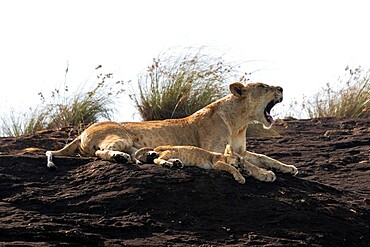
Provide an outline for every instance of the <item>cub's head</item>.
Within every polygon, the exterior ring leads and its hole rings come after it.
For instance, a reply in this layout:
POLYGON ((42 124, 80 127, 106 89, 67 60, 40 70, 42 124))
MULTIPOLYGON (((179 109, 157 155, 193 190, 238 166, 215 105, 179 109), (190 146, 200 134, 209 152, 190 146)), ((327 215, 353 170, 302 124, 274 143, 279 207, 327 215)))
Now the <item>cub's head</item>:
POLYGON ((231 165, 237 169, 238 169, 240 173, 241 172, 245 173, 242 175, 251 176, 251 172, 247 169, 245 169, 245 162, 246 162, 242 156, 237 153, 233 152, 233 151, 230 145, 228 144, 225 149, 224 154, 224 162, 225 162, 230 165, 231 165))
POLYGON ((225 162, 228 164, 229 164, 233 165, 237 167, 241 165, 244 162, 242 157, 238 154, 233 152, 233 151, 230 145, 228 143, 225 148, 224 153, 225 162))
POLYGON ((261 83, 254 83, 243 85, 242 83, 236 82, 237 83, 232 83, 229 87, 231 93, 237 98, 240 105, 240 114, 242 114, 249 118, 251 121, 255 121, 259 122, 263 124, 265 128, 269 128, 276 122, 270 114, 271 109, 278 103, 283 100, 283 88, 276 86, 271 86, 261 83))

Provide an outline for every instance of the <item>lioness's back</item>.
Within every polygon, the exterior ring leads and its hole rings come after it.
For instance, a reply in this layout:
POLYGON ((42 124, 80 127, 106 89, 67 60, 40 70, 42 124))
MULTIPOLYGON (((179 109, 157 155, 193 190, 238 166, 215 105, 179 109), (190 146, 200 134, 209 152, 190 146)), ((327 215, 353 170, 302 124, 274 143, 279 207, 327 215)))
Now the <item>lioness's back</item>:
POLYGON ((191 131, 189 126, 184 119, 172 119, 170 120, 155 121, 137 122, 127 122, 121 123, 122 128, 126 130, 129 133, 137 148, 146 147, 154 147, 162 145, 192 145, 196 146, 198 145, 195 131, 191 131))

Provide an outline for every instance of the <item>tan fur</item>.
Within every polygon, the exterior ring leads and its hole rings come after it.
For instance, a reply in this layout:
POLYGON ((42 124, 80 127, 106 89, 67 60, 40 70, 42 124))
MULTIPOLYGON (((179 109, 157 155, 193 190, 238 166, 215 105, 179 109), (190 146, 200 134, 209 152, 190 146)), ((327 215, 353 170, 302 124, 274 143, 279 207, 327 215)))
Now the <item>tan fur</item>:
POLYGON ((283 172, 297 174, 297 169, 293 166, 284 164, 266 156, 246 151, 246 131, 249 123, 256 121, 261 123, 267 128, 271 127, 271 123, 264 117, 264 110, 271 101, 278 102, 282 101, 282 91, 281 87, 275 87, 260 83, 255 83, 246 85, 236 82, 229 86, 231 94, 212 103, 186 118, 157 121, 135 122, 103 122, 94 124, 89 127, 75 140, 60 150, 46 152, 48 159, 48 167, 56 167, 51 159, 53 155, 67 156, 77 153, 87 156, 98 156, 106 160, 123 162, 130 159, 130 155, 142 147, 153 147, 164 145, 196 146, 208 150, 222 153, 226 144, 230 144, 234 151, 242 156, 245 160, 244 169, 254 177, 262 181, 274 181, 276 177, 274 173, 262 168, 274 168, 283 172))
POLYGON ((157 158, 154 159, 154 163, 158 165, 171 167, 174 165, 183 167, 184 166, 196 166, 205 169, 212 169, 220 171, 225 171, 233 175, 234 179, 243 185, 245 183, 245 179, 242 175, 234 166, 239 167, 243 165, 243 159, 238 155, 233 153, 232 149, 228 144, 226 147, 224 153, 212 152, 198 147, 190 146, 168 146, 160 146, 153 149, 147 148, 142 148, 135 152, 133 158, 146 162, 146 157, 142 158, 151 150, 156 154, 157 158))

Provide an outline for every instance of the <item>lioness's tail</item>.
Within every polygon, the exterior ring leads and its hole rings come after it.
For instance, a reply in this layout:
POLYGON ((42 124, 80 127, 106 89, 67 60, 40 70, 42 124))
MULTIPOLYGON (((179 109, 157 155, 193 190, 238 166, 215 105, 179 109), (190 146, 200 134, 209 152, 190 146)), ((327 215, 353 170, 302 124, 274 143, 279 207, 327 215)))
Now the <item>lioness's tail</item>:
POLYGON ((132 156, 132 158, 133 162, 138 164, 141 163, 152 163, 152 160, 148 160, 148 152, 153 151, 153 148, 145 147, 143 148, 141 148, 135 152, 132 156))
POLYGON ((78 152, 81 141, 80 135, 70 143, 66 145, 66 146, 59 150, 53 151, 48 151, 46 152, 47 160, 47 167, 52 169, 56 169, 57 168, 54 163, 53 164, 52 158, 54 155, 59 156, 69 156, 77 153, 78 152))

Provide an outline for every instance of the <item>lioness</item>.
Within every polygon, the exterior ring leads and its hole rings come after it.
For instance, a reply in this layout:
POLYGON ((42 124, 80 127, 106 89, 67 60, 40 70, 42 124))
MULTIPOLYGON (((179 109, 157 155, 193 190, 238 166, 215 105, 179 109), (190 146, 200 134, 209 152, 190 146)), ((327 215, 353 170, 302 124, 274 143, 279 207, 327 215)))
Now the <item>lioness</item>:
POLYGON ((223 153, 212 152, 198 147, 190 146, 159 146, 153 149, 151 148, 142 148, 134 153, 133 158, 148 163, 147 156, 154 158, 153 162, 158 165, 171 167, 174 166, 196 166, 205 169, 212 169, 221 171, 225 171, 233 175, 235 180, 242 184, 245 184, 245 179, 239 171, 233 166, 239 167, 243 166, 243 158, 236 154, 234 154, 230 145, 227 145, 223 153))
POLYGON ((274 168, 285 173, 297 174, 297 168, 292 165, 287 165, 266 156, 246 151, 246 131, 249 123, 256 121, 261 123, 268 129, 275 122, 270 112, 274 105, 282 101, 283 97, 283 88, 272 86, 261 83, 244 84, 237 82, 229 85, 230 94, 212 103, 187 117, 179 119, 171 119, 158 121, 128 122, 121 123, 115 122, 106 122, 96 123, 87 128, 80 136, 60 150, 46 152, 48 168, 56 168, 52 160, 53 155, 67 156, 78 153, 85 156, 98 156, 106 160, 122 162, 130 161, 130 155, 142 147, 153 147, 164 145, 196 146, 208 150, 222 153, 226 144, 230 144, 234 151, 244 158, 244 169, 250 172, 252 176, 261 181, 273 182, 276 178, 274 173, 263 168, 274 168))

